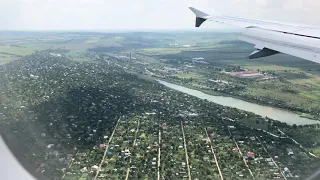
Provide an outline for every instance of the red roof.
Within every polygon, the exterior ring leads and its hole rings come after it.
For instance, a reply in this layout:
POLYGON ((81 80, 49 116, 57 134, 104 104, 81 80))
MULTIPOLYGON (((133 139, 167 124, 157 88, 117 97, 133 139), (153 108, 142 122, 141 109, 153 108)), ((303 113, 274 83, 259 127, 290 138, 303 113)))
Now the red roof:
POLYGON ((237 147, 235 147, 231 150, 234 151, 239 151, 239 148, 237 147))
POLYGON ((105 144, 100 144, 99 147, 101 148, 105 147, 105 144))
POLYGON ((255 154, 252 152, 248 152, 247 155, 248 157, 253 158, 255 157, 255 154))
POLYGON ((163 129, 166 129, 167 128, 166 123, 163 123, 162 126, 163 129))

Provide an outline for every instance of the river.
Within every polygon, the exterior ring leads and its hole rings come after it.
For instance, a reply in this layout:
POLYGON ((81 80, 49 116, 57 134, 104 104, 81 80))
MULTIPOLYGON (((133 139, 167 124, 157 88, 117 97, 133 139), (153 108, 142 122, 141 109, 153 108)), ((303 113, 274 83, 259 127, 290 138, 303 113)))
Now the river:
POLYGON ((225 106, 231 107, 250 112, 254 113, 263 117, 268 117, 272 119, 287 123, 287 124, 292 125, 294 124, 298 125, 313 124, 320 123, 319 121, 314 120, 306 118, 303 118, 296 114, 292 112, 272 107, 265 106, 249 102, 244 101, 240 99, 232 98, 234 97, 216 96, 206 94, 200 91, 188 88, 178 85, 166 82, 166 81, 157 80, 159 83, 164 85, 168 87, 193 96, 203 99, 206 99, 215 103, 225 106))

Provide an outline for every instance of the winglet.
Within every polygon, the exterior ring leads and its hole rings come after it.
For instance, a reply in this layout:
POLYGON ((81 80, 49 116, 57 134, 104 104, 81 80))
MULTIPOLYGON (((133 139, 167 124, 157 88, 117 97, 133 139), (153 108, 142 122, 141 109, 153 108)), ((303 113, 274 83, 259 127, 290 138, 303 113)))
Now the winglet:
POLYGON ((189 7, 189 8, 196 16, 196 21, 195 25, 196 27, 200 27, 201 24, 207 20, 207 19, 211 16, 203 12, 192 7, 189 7))

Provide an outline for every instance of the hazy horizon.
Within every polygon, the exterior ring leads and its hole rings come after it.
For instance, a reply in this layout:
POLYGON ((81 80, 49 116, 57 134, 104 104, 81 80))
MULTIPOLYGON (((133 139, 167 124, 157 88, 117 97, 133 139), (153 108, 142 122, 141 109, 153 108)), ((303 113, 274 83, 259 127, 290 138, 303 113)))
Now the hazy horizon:
POLYGON ((217 28, 219 29, 211 28, 194 28, 186 29, 180 28, 182 29, 109 29, 111 30, 105 29, 94 29, 90 30, 84 29, 61 29, 45 30, 29 29, 23 30, 25 29, 17 30, 1 30, 0 28, 0 32, 88 32, 103 33, 118 32, 116 33, 123 32, 174 32, 178 31, 179 32, 183 31, 190 32, 224 32, 228 33, 233 32, 238 32, 242 30, 239 28, 217 28))
MULTIPOLYGON (((320 2, 311 0, 227 0, 223 1, 213 0, 198 0, 197 2, 190 0, 176 0, 174 1, 166 0, 151 1, 143 0, 132 1, 124 0, 111 1, 103 0, 9 0, 0 1, 0 30, 84 30, 88 31, 97 30, 108 30, 159 29, 195 29, 194 24, 194 14, 190 11, 188 7, 192 6, 210 14, 215 13, 226 14, 232 16, 241 16, 251 18, 298 23, 313 24, 319 23, 316 18, 319 14, 320 2)), ((232 28, 229 26, 205 22, 202 28, 219 29, 232 28)))

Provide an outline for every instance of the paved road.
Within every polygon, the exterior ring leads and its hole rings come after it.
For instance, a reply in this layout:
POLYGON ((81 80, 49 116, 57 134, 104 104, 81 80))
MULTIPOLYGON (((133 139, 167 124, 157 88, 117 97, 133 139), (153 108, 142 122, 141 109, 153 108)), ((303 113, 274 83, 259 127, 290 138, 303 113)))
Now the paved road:
MULTIPOLYGON (((250 168, 247 163, 246 159, 245 159, 241 150, 236 141, 233 139, 233 140, 236 145, 236 146, 239 150, 239 152, 242 157, 245 164, 245 165, 249 171, 251 176, 252 176, 254 180, 256 178, 254 177, 252 172, 250 168)), ((228 131, 230 135, 231 137, 232 135, 230 131, 228 127, 228 131)))
POLYGON ((102 159, 100 165, 99 163, 99 167, 96 173, 94 180, 96 180, 98 176, 101 169, 101 167, 105 159, 107 151, 108 151, 110 143, 111 142, 116 129, 117 129, 117 127, 121 118, 119 118, 115 127, 110 137, 106 147, 105 150, 104 155, 102 159))
POLYGON ((160 146, 161 142, 161 132, 159 128, 159 140, 158 145, 159 143, 158 150, 158 180, 160 180, 160 166, 161 160, 160 162, 161 154, 161 144, 160 146))
POLYGON ((213 153, 216 164, 217 167, 219 172, 220 178, 222 180, 223 180, 223 176, 221 170, 217 159, 216 156, 215 152, 212 145, 212 141, 210 139, 208 135, 207 129, 205 128, 204 127, 205 131, 205 132, 210 143, 212 153, 213 153))
POLYGON ((182 133, 183 133, 184 146, 186 159, 187 166, 188 170, 188 174, 189 180, 191 180, 191 175, 190 171, 189 162, 187 151, 186 143, 184 131, 183 125, 181 120, 182 133))
POLYGON ((295 140, 287 135, 277 127, 278 131, 283 135, 292 140, 295 144, 299 145, 299 147, 303 149, 305 151, 310 155, 314 157, 315 158, 317 158, 317 156, 310 152, 299 143, 295 140))
MULTIPOLYGON (((134 139, 133 146, 135 146, 137 137, 137 134, 139 130, 140 120, 138 120, 137 129, 136 128, 134 139)), ((130 155, 129 166, 129 167, 128 167, 125 180, 128 180, 129 175, 131 167, 130 166, 131 166, 132 158, 130 155)))
POLYGON ((278 169, 282 175, 285 180, 287 180, 286 176, 285 176, 280 168, 274 160, 268 151, 260 140, 258 136, 255 135, 255 136, 258 140, 262 146, 264 150, 268 155, 271 159, 272 161, 278 169))

